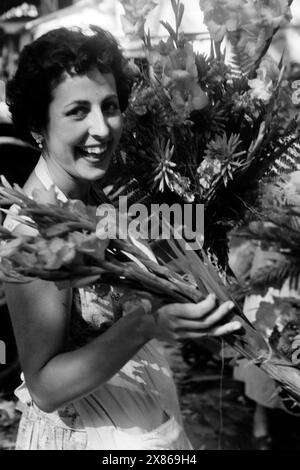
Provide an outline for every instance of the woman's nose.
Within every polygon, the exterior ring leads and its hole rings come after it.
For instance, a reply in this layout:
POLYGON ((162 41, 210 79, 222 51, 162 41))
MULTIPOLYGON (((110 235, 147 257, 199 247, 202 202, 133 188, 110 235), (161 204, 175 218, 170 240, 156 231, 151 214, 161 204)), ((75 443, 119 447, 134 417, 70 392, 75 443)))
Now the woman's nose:
POLYGON ((110 133, 110 129, 106 119, 101 109, 99 109, 91 111, 89 121, 89 132, 91 135, 101 137, 102 139, 108 137, 110 133))

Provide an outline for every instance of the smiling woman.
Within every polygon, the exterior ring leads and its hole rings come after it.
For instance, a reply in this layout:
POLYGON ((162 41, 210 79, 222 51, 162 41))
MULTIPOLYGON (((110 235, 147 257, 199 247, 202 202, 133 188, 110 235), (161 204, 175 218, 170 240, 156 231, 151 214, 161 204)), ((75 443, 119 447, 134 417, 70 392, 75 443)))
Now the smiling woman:
POLYGON ((65 80, 57 86, 53 94, 53 99, 49 107, 49 125, 43 136, 44 142, 44 151, 47 157, 49 170, 53 176, 57 175, 58 186, 65 186, 63 180, 70 175, 76 179, 86 180, 87 184, 100 178, 104 175, 109 165, 111 156, 119 141, 122 129, 122 119, 114 76, 110 74, 103 74, 94 68, 84 76, 66 76, 65 80))
MULTIPOLYGON (((139 302, 119 315, 122 310, 121 297, 129 293, 120 287, 104 286, 74 290, 67 288, 59 290, 53 282, 36 280, 24 285, 6 284, 5 290, 25 380, 16 393, 22 405, 22 415, 16 449, 191 449, 190 443, 183 429, 176 391, 169 367, 158 346, 156 340, 173 342, 187 338, 226 334, 241 328, 237 322, 219 324, 232 308, 231 301, 216 307, 216 297, 212 294, 198 304, 171 304, 153 308, 155 316, 139 302)), ((127 105, 130 89, 130 78, 126 63, 113 36, 95 27, 93 36, 85 36, 82 32, 60 29, 49 33, 26 47, 22 53, 16 75, 8 87, 8 98, 14 122, 21 135, 36 139, 42 152, 39 162, 25 183, 24 192, 31 196, 37 188, 43 203, 51 202, 51 185, 61 200, 75 198, 87 203, 97 205, 104 200, 104 195, 94 190, 94 186, 105 174, 122 132, 122 113, 127 105)), ((36 236, 36 231, 8 217, 4 225, 16 234, 36 236)))

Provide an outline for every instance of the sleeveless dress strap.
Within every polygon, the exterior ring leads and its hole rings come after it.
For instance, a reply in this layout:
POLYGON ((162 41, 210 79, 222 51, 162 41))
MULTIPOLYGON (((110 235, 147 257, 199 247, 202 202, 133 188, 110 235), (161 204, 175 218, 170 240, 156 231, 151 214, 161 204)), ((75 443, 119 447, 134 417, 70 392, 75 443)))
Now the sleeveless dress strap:
POLYGON ((64 193, 55 185, 50 175, 47 164, 44 158, 41 156, 34 170, 37 177, 47 190, 52 186, 54 186, 57 196, 62 202, 66 202, 68 200, 64 193))

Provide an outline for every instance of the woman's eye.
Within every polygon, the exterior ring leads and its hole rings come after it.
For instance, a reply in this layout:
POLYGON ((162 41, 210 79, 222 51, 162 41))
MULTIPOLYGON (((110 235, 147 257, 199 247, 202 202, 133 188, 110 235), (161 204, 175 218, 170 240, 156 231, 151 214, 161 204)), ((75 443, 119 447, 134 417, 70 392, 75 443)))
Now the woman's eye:
POLYGON ((118 103, 114 102, 109 102, 105 104, 104 104, 103 108, 103 112, 106 114, 110 115, 114 115, 119 113, 119 107, 118 103))
POLYGON ((85 108, 81 107, 78 107, 71 110, 67 113, 67 116, 69 116, 75 119, 79 119, 77 120, 83 119, 85 118, 89 111, 85 108))

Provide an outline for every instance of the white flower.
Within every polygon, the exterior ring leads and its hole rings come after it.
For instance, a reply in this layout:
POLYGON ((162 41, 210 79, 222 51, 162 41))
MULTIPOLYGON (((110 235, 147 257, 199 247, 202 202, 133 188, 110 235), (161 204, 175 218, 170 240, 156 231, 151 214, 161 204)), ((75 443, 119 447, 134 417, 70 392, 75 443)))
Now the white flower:
POLYGON ((211 187, 213 180, 216 175, 220 174, 221 168, 222 167, 221 162, 217 159, 215 159, 205 158, 200 165, 197 170, 197 174, 201 175, 200 176, 199 179, 199 183, 201 187, 205 189, 209 189, 211 187))
POLYGON ((125 33, 126 34, 137 37, 144 37, 144 26, 148 13, 156 7, 158 3, 158 0, 120 0, 125 12, 125 15, 121 17, 122 26, 125 33))
POLYGON ((277 66, 271 58, 265 57, 262 61, 258 70, 256 78, 248 81, 249 85, 251 89, 251 93, 252 97, 262 100, 264 103, 268 103, 271 97, 278 79, 279 75, 279 70, 277 66))
POLYGON ((226 33, 237 31, 240 27, 241 7, 242 9, 246 0, 200 0, 200 7, 204 14, 204 22, 207 26, 213 40, 220 42, 222 41, 226 33))
POLYGON ((249 80, 249 84, 252 90, 252 97, 259 99, 264 102, 268 103, 272 95, 273 89, 273 85, 272 81, 266 82, 259 78, 255 78, 257 79, 249 80))
POLYGON ((269 0, 266 5, 262 6, 261 13, 263 19, 268 25, 272 25, 273 28, 277 28, 285 25, 289 23, 292 18, 291 10, 288 4, 288 0, 269 0))
POLYGON ((147 52, 148 59, 150 66, 150 77, 158 80, 164 87, 168 89, 172 98, 172 104, 175 110, 180 114, 188 114, 194 110, 200 110, 207 106, 209 100, 207 94, 203 91, 198 82, 198 72, 195 60, 195 54, 191 44, 184 40, 181 47, 176 48, 168 42, 164 43, 161 41, 159 45, 154 49, 147 52))
POLYGON ((275 29, 285 25, 290 21, 292 17, 289 5, 287 0, 200 0, 200 7, 204 14, 204 22, 207 26, 212 39, 217 42, 221 42, 226 34, 231 42, 236 46, 240 54, 246 53, 250 57, 254 59, 261 53, 266 42, 273 34, 275 29))

